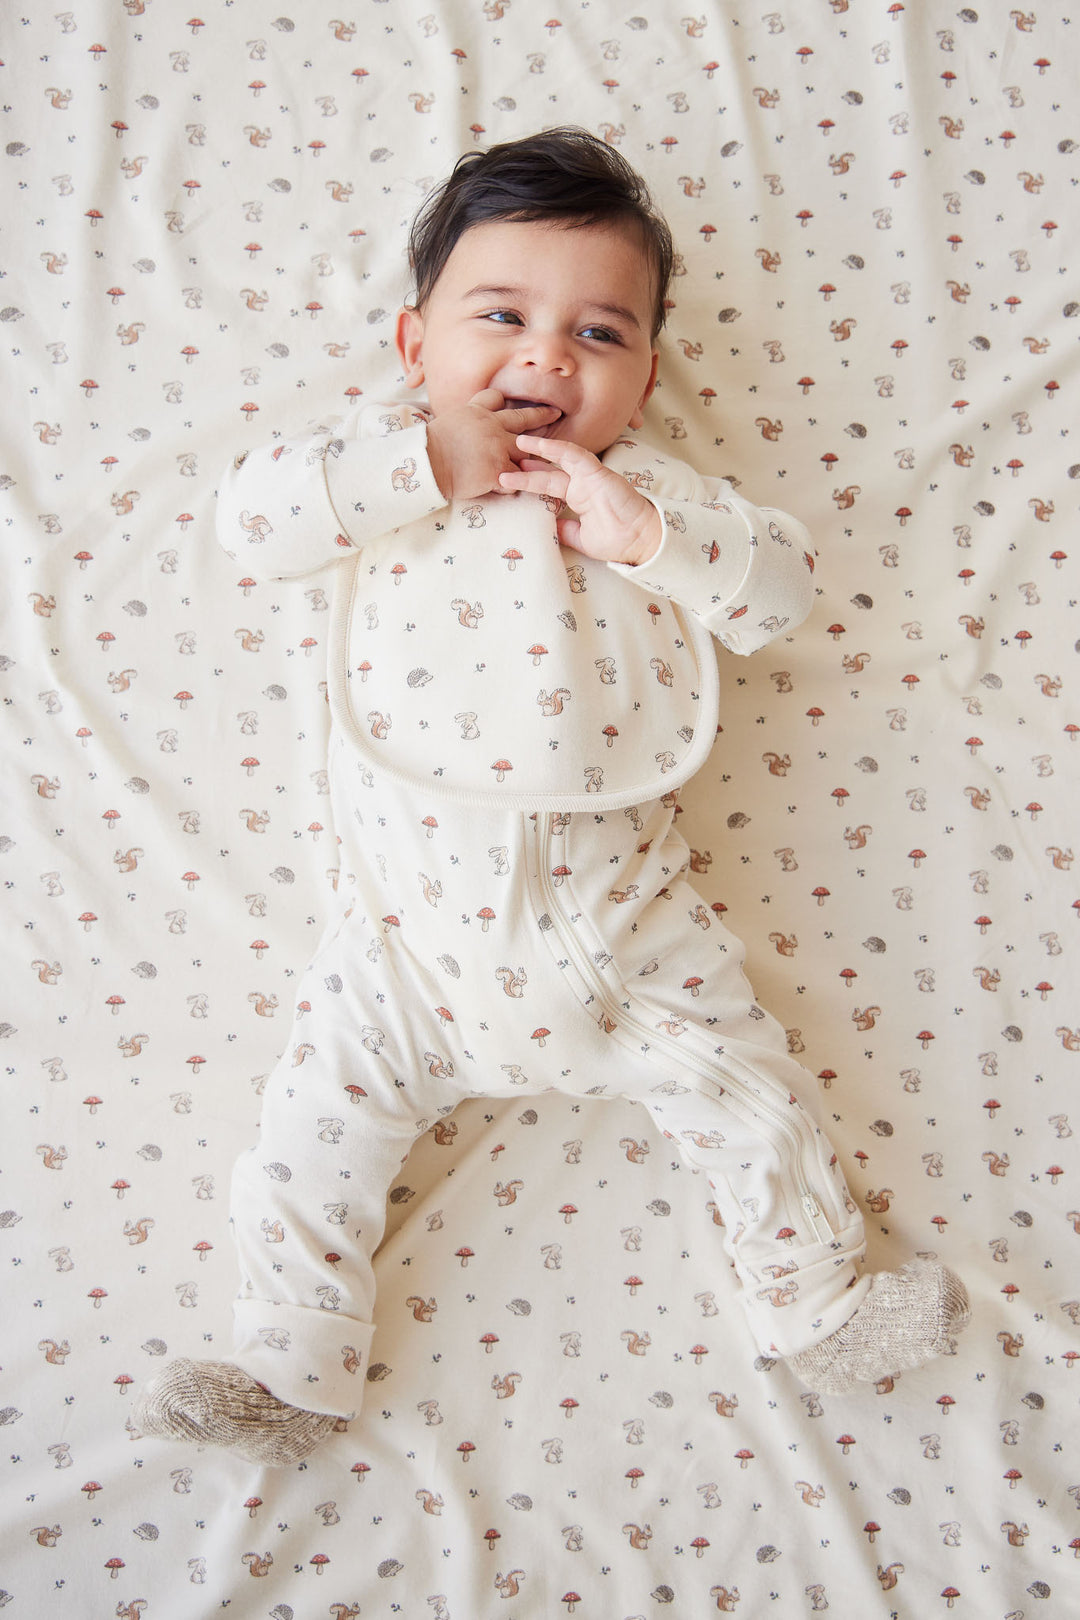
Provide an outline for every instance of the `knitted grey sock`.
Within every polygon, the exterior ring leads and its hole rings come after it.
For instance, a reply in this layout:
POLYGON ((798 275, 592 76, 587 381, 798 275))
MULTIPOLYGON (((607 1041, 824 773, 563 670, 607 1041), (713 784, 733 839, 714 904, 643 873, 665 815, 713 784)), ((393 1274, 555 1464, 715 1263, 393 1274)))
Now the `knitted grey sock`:
POLYGON ((311 1412, 281 1402, 235 1365, 228 1362, 203 1362, 182 1358, 171 1363, 140 1395, 132 1417, 144 1434, 230 1448, 252 1461, 267 1466, 286 1466, 304 1458, 333 1431, 338 1420, 335 1416, 311 1412))
POLYGON ((786 1359, 798 1378, 814 1391, 839 1394, 858 1381, 874 1381, 930 1361, 952 1347, 952 1336, 962 1331, 971 1314, 964 1285, 956 1275, 938 1262, 916 1260, 893 1272, 875 1273, 866 1297, 850 1319, 825 1340, 786 1359))

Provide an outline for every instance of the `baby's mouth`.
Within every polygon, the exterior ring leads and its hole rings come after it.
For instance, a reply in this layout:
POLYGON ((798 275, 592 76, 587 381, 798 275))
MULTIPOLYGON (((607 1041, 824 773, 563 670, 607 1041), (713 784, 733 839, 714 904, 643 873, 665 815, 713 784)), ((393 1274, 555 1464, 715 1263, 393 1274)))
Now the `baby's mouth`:
MULTIPOLYGON (((550 409, 558 409, 546 401, 519 397, 506 398, 506 408, 519 409, 541 408, 550 409)), ((560 409, 558 416, 551 422, 527 429, 529 435, 542 437, 552 435, 563 418, 563 413, 560 409)))

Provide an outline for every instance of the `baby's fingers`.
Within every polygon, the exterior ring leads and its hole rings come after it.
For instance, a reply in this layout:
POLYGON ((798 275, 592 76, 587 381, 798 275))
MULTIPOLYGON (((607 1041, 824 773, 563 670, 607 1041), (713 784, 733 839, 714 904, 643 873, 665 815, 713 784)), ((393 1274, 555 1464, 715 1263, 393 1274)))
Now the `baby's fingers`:
POLYGON ((547 463, 533 463, 528 467, 522 463, 516 471, 500 473, 499 484, 502 489, 553 497, 560 501, 564 500, 569 483, 568 475, 547 463))

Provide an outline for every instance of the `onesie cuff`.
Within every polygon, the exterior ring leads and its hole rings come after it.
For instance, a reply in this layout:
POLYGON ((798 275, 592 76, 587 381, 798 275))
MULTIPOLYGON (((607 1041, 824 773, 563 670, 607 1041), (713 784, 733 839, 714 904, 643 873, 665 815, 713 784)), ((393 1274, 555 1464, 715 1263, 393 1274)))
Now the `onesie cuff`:
POLYGON ((427 420, 407 407, 390 407, 379 417, 373 434, 369 411, 360 413, 334 432, 327 442, 323 463, 328 497, 343 531, 353 544, 393 532, 449 505, 435 481, 427 451, 427 420))
POLYGON ((662 532, 660 546, 650 559, 638 565, 615 563, 608 565, 641 586, 692 608, 707 619, 711 611, 736 596, 748 569, 753 538, 747 523, 740 513, 704 509, 696 502, 670 502, 641 491, 659 515, 662 532))
POLYGON ((725 647, 744 655, 756 650, 783 630, 793 628, 808 614, 813 595, 810 535, 802 524, 787 514, 756 508, 736 497, 711 502, 666 500, 641 490, 662 518, 662 539, 658 551, 642 565, 608 564, 643 588, 669 598, 693 612, 725 647))

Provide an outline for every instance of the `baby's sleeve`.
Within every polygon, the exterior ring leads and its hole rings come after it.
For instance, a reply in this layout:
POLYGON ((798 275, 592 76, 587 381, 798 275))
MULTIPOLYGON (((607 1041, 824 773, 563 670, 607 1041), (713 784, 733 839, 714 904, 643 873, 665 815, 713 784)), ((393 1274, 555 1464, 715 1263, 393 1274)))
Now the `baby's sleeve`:
POLYGON ((728 650, 747 655, 798 625, 809 613, 813 598, 813 548, 808 531, 798 519, 771 507, 759 507, 735 494, 726 480, 699 478, 695 499, 667 499, 662 492, 644 488, 640 491, 655 506, 662 523, 662 539, 658 551, 642 565, 609 564, 644 588, 669 597, 694 613, 728 650))
POLYGON ((237 455, 226 470, 217 497, 217 536, 225 551, 258 577, 276 579, 300 576, 327 565, 348 552, 374 545, 382 537, 447 505, 435 481, 426 452, 426 413, 409 405, 369 405, 296 438, 269 443, 237 455))

